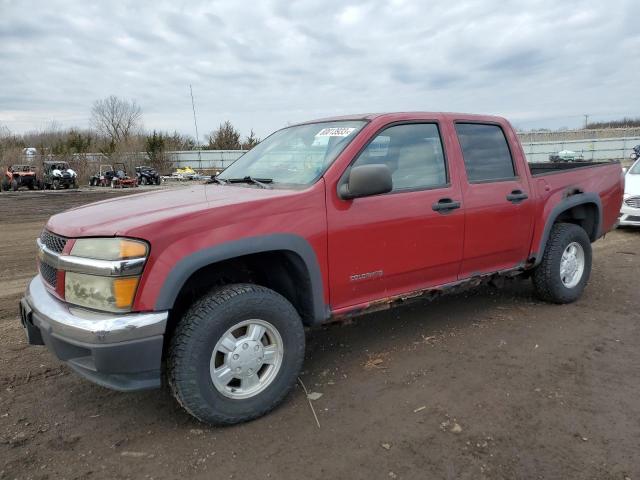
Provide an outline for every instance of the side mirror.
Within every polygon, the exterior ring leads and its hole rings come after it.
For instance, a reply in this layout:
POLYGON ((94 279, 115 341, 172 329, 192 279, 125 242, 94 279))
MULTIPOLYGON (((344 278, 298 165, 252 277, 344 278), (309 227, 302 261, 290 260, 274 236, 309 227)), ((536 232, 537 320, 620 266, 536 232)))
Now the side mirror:
POLYGON ((622 171, 624 175, 625 174, 627 173, 628 169, 627 167, 622 167, 622 171))
POLYGON ((350 199, 386 193, 392 191, 392 179, 391 172, 387 165, 381 164, 372 164, 353 167, 350 171, 346 181, 339 186, 339 194, 342 199, 350 199))

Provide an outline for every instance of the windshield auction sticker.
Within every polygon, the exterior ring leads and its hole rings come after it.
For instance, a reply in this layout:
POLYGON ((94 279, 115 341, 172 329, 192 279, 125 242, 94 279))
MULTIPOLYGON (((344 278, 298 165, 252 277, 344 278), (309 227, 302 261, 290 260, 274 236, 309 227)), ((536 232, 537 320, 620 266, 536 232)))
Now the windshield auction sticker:
POLYGON ((351 127, 327 127, 329 128, 324 128, 318 132, 315 136, 318 137, 345 137, 351 134, 357 128, 351 127))

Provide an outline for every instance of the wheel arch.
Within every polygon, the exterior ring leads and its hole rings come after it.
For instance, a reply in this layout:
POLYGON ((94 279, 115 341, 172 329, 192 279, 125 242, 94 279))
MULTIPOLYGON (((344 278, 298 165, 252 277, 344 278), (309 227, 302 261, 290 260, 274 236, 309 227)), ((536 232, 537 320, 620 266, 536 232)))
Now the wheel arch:
POLYGON ((602 234, 602 203, 598 194, 594 193, 578 193, 566 197, 559 202, 551 211, 545 223, 544 229, 537 248, 532 256, 535 257, 534 267, 541 262, 551 230, 554 224, 560 222, 574 223, 582 227, 586 232, 591 242, 596 241, 602 234))
MULTIPOLYGON (((323 322, 328 316, 328 309, 325 303, 322 276, 315 252, 309 243, 302 237, 291 234, 276 234, 264 236, 252 237, 229 242, 197 251, 185 257, 176 264, 169 273, 162 286, 155 305, 155 310, 173 310, 186 288, 197 279, 213 282, 224 279, 227 273, 235 281, 257 277, 257 283, 276 290, 292 302, 301 315, 305 324, 315 324, 323 322)), ((208 288, 214 287, 216 283, 211 283, 208 288)))

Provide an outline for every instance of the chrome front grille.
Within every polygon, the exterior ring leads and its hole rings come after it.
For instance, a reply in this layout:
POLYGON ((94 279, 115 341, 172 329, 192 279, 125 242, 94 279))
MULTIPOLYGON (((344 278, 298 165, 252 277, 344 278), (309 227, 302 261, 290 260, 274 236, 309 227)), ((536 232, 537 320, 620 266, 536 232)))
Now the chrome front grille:
POLYGON ((628 206, 634 208, 640 208, 640 197, 636 196, 634 197, 630 197, 626 199, 625 199, 624 203, 628 206))
POLYGON ((45 282, 54 288, 56 288, 57 284, 57 270, 53 267, 41 261, 40 260, 39 265, 40 273, 45 282))
POLYGON ((59 236, 47 231, 48 230, 43 230, 40 237, 40 241, 50 250, 57 253, 62 253, 67 242, 66 238, 59 236))

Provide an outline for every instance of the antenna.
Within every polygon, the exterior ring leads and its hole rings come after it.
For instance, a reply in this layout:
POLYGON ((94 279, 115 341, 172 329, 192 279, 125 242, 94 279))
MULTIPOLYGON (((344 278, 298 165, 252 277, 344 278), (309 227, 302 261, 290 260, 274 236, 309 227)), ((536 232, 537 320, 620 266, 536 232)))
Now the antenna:
POLYGON ((202 169, 201 151, 200 146, 198 129, 197 122, 195 107, 192 85, 190 83, 189 88, 190 86, 190 91, 193 114, 196 136, 196 142, 198 154, 198 159, 199 169, 202 169))

